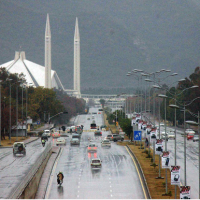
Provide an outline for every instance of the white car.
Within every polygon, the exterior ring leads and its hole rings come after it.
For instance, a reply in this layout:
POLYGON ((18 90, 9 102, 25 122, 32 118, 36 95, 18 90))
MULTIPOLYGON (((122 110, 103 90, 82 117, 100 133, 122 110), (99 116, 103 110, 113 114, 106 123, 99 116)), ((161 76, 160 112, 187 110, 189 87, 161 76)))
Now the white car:
POLYGON ((60 139, 59 137, 56 141, 56 143, 57 147, 59 145, 66 145, 66 141, 65 138, 60 137, 60 139))
POLYGON ((87 148, 88 152, 95 151, 97 151, 97 147, 94 143, 90 143, 87 148))
POLYGON ((190 134, 195 134, 195 130, 194 132, 193 129, 186 129, 185 133, 187 134, 185 135, 190 134))
POLYGON ((104 147, 111 147, 111 143, 109 139, 105 139, 101 142, 101 146, 104 147))
POLYGON ((175 141, 175 132, 174 131, 170 131, 169 133, 168 131, 168 139, 174 139, 175 141))
POLYGON ((49 138, 51 135, 51 134, 50 130, 44 130, 44 132, 49 138))
POLYGON ((91 168, 94 169, 101 169, 101 165, 102 161, 98 158, 95 158, 91 160, 91 168))

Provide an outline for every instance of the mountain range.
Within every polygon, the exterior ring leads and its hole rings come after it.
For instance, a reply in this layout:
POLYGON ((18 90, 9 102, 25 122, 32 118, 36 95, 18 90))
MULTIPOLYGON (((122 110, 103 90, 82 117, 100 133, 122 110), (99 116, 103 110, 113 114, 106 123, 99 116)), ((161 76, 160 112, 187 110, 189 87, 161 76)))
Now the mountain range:
MULTIPOLYGON (((0 63, 2 64, 14 59, 14 51, 25 51, 27 60, 31 61, 44 66, 44 39, 46 19, 47 13, 49 13, 52 39, 52 69, 56 71, 66 89, 73 89, 73 49, 75 20, 78 16, 79 24, 81 51, 81 89, 82 93, 90 88, 103 89, 134 87, 138 84, 135 76, 127 77, 126 73, 134 69, 141 69, 147 72, 155 72, 161 69, 170 69, 172 73, 178 73, 178 76, 164 80, 169 84, 181 78, 188 77, 200 63, 200 42, 199 38, 200 34, 200 3, 196 0, 109 0, 21 0, 0 0, 0 44, 1 48, 0 55, 0 63)), ((169 73, 162 76, 163 77, 169 75, 169 73)))

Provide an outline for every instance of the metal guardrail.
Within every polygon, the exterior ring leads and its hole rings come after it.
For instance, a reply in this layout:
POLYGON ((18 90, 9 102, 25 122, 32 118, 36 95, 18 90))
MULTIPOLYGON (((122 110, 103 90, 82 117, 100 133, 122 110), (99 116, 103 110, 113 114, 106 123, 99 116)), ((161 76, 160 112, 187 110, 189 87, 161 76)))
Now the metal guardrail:
POLYGON ((145 178, 144 174, 139 162, 134 154, 128 145, 126 145, 126 146, 133 157, 138 168, 142 181, 143 182, 146 195, 147 199, 151 199, 150 191, 149 190, 146 179, 145 178))
POLYGON ((43 161, 47 156, 49 152, 52 148, 51 143, 48 143, 44 151, 40 156, 33 166, 31 167, 29 171, 25 176, 21 182, 22 183, 20 183, 13 189, 12 193, 8 195, 8 199, 18 199, 23 192, 26 187, 33 177, 41 165, 43 161))

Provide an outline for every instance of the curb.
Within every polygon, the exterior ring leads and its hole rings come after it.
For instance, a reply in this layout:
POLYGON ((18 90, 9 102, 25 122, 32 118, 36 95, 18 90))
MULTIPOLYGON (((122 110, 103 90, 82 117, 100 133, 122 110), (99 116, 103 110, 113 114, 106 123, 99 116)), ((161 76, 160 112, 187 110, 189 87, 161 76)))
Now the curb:
POLYGON ((39 186, 35 196, 35 199, 44 199, 45 197, 47 188, 49 181, 52 171, 54 165, 56 160, 60 153, 61 149, 61 147, 53 147, 52 149, 52 153, 49 159, 43 172, 43 174, 40 180, 39 186), (56 156, 55 154, 56 152, 56 156))
MULTIPOLYGON (((24 143, 27 144, 28 144, 35 141, 39 139, 39 137, 37 137, 35 138, 31 140, 30 140, 30 138, 26 140, 29 140, 31 141, 29 141, 24 140, 24 143)), ((10 146, 0 146, 0 150, 2 148, 13 148, 12 145, 10 146)))

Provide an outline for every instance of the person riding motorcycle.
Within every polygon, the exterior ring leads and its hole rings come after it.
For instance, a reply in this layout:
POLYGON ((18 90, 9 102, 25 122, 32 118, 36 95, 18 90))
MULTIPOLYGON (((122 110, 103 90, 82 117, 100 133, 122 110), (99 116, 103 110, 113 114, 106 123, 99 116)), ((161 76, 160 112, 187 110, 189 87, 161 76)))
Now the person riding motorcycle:
POLYGON ((42 142, 41 140, 43 146, 44 146, 46 141, 43 139, 42 138, 42 142))
POLYGON ((63 181, 64 177, 63 173, 60 171, 57 176, 57 183, 61 185, 63 181))

